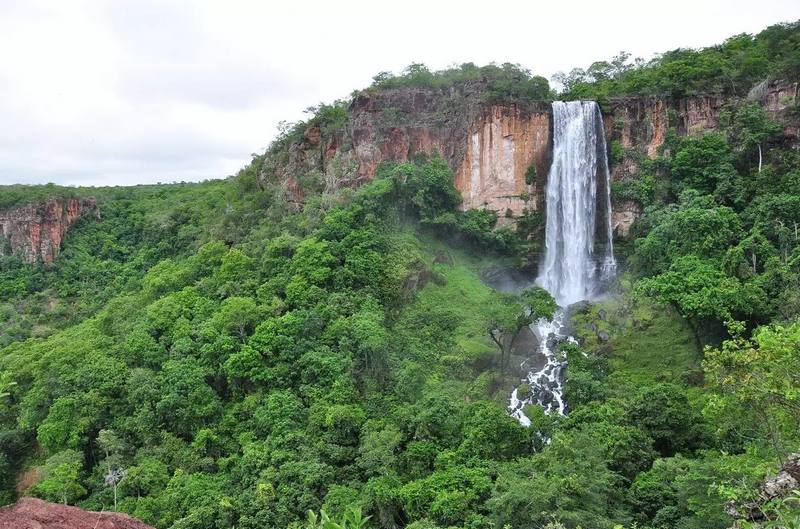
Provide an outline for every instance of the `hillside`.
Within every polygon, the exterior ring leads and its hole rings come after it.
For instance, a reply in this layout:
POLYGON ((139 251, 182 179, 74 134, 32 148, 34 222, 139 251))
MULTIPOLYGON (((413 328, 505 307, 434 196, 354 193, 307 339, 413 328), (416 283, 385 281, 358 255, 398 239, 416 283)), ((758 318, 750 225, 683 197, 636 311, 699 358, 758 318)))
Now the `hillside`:
POLYGON ((289 125, 275 142, 234 177, 201 183, 105 188, 0 186, 0 506, 29 495, 94 511, 119 510, 159 529, 369 528, 729 528, 736 522, 797 519, 798 505, 782 493, 763 506, 758 485, 800 447, 800 107, 798 100, 800 26, 794 22, 703 50, 675 50, 647 64, 605 61, 566 78, 559 94, 544 79, 513 65, 478 67, 468 64, 437 73, 414 64, 401 75, 382 74, 349 100, 316 107, 309 120, 289 125), (536 337, 531 324, 559 313, 551 293, 532 285, 545 255, 548 180, 559 140, 551 99, 596 99, 603 118, 586 135, 603 140, 586 148, 609 166, 608 181, 600 164, 593 168, 594 254, 609 249, 604 227, 612 228, 619 273, 611 286, 568 308, 566 331, 574 340, 536 337), (522 398, 538 389, 520 382, 544 340, 564 364, 565 415, 526 405, 527 428, 506 412, 512 390, 522 398), (708 76, 722 65, 728 77, 708 76))

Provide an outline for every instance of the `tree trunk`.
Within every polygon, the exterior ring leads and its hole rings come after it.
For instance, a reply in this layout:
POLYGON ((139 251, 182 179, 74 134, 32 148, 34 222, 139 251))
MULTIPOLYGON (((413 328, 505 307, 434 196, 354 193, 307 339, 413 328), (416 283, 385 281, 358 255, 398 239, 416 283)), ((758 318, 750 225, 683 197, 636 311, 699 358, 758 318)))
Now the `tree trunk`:
POLYGON ((500 333, 500 339, 496 338, 495 332, 500 332, 493 329, 492 328, 489 332, 490 337, 495 344, 497 345, 500 350, 501 355, 500 364, 500 373, 502 377, 504 373, 505 354, 505 350, 504 346, 502 342, 502 333, 500 333))

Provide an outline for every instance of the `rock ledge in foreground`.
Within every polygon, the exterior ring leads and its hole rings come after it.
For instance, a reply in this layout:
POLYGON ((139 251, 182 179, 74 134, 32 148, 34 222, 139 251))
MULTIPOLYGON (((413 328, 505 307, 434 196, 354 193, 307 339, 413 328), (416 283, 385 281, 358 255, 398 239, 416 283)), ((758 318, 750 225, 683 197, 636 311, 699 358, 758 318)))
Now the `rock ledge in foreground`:
POLYGON ((0 508, 0 529, 155 529, 150 526, 125 514, 109 512, 93 512, 85 511, 76 507, 50 503, 34 498, 21 498, 16 504, 0 508))

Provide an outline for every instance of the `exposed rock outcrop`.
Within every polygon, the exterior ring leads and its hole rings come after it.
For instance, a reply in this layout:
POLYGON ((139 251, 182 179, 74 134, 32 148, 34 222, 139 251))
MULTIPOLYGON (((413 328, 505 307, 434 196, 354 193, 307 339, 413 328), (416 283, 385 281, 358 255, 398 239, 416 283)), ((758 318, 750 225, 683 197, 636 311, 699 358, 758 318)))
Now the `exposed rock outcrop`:
POLYGON ((516 105, 506 106, 493 106, 473 123, 470 130, 466 154, 455 173, 455 185, 464 198, 463 207, 467 209, 484 208, 518 217, 522 214, 525 208, 536 209, 543 204, 535 199, 542 197, 548 169, 551 138, 550 110, 543 108, 536 112, 523 113, 516 105), (526 182, 526 173, 532 177, 526 182))
POLYGON ((800 114, 792 111, 800 101, 800 82, 794 82, 783 80, 766 80, 753 88, 748 95, 749 99, 760 103, 773 119, 783 124, 784 128, 784 135, 792 140, 797 147, 800 138, 800 114))
MULTIPOLYGON (((320 188, 356 187, 373 178, 381 161, 404 162, 420 154, 440 154, 450 165, 454 174, 454 183, 464 199, 463 208, 486 208, 497 212, 502 223, 511 221, 526 209, 535 210, 542 208, 552 148, 552 110, 549 102, 488 102, 485 86, 475 82, 447 89, 413 87, 363 91, 356 96, 347 110, 347 123, 343 130, 328 132, 316 125, 308 128, 300 140, 267 164, 265 173, 281 184, 290 203, 301 203, 307 188, 302 175, 317 175, 320 188)), ((664 144, 669 128, 674 128, 679 135, 699 135, 719 128, 720 114, 731 99, 713 94, 681 97, 624 97, 612 99, 604 108, 604 123, 608 143, 617 140, 624 151, 623 157, 611 166, 612 180, 618 181, 635 176, 641 157, 655 158, 664 144)), ((770 80, 751 93, 751 99, 759 101, 774 118, 784 125, 786 137, 798 146, 798 117, 792 113, 798 97, 798 83, 770 80)), ((643 213, 639 204, 628 201, 614 201, 613 218, 617 235, 626 237, 632 223, 643 213)))
POLYGON ((95 512, 85 511, 76 507, 50 503, 34 498, 21 498, 15 505, 0 508, 0 529, 154 529, 140 521, 125 514, 108 512, 95 512))
MULTIPOLYGON (((631 177, 636 174, 638 157, 655 158, 665 141, 668 129, 674 128, 678 135, 699 135, 719 129, 720 114, 732 100, 722 96, 695 96, 658 98, 648 97, 627 97, 612 99, 605 113, 606 136, 610 142, 616 140, 625 151, 623 158, 612 166, 612 181, 620 181, 631 177)), ((798 99, 798 83, 781 80, 771 80, 758 84, 748 95, 749 99, 760 103, 771 117, 784 127, 784 136, 791 145, 800 146, 800 117, 792 112, 798 99)), ((614 201, 613 223, 616 235, 626 236, 632 223, 642 214, 641 207, 631 200, 614 201)))
POLYGON ((73 223, 84 214, 88 212, 98 216, 96 201, 92 198, 83 199, 77 198, 54 198, 41 203, 29 204, 0 212, 0 256, 7 252, 19 255, 28 263, 52 263, 60 251, 63 238, 73 223))
MULTIPOLYGON (((786 498, 800 489, 800 452, 790 455, 774 477, 768 477, 763 483, 753 501, 741 504, 731 501, 726 506, 726 511, 730 516, 747 522, 756 523, 755 527, 760 527, 759 522, 764 522, 770 519, 769 509, 765 508, 773 500, 786 498)), ((739 527, 738 522, 734 527, 739 527)))
POLYGON ((497 212, 502 219, 518 217, 526 208, 535 209, 541 206, 542 189, 548 172, 551 130, 549 102, 488 103, 482 83, 474 82, 453 89, 403 88, 362 92, 353 99, 347 111, 347 123, 343 130, 328 132, 315 125, 308 128, 299 140, 268 159, 263 170, 265 177, 280 184, 288 202, 303 202, 305 183, 298 182, 298 175, 310 175, 322 190, 358 186, 374 177, 379 165, 384 161, 401 163, 420 155, 441 155, 453 169, 456 187, 462 192, 465 208, 487 208, 497 212), (532 165, 536 170, 527 173, 532 165))
POLYGON ((628 237, 632 224, 642 215, 642 208, 640 204, 635 201, 629 200, 625 200, 615 204, 612 214, 612 228, 615 237, 628 237))
MULTIPOLYGON (((444 91, 428 89, 397 89, 359 95, 349 108, 352 127, 352 155, 345 153, 344 158, 354 159, 358 167, 356 179, 362 181, 372 178, 379 164, 384 161, 404 162, 419 154, 441 154, 454 170, 455 186, 462 192, 464 209, 487 208, 512 218, 521 215, 525 208, 535 209, 542 204, 537 200, 548 172, 551 128, 549 104, 532 102, 525 105, 511 104, 484 104, 473 90, 478 90, 469 86, 461 90, 444 91), (530 183, 526 183, 526 173, 533 164, 536 177, 530 183)), ((344 148, 348 142, 339 142, 344 148)))
MULTIPOLYGON (((629 97, 612 99, 605 115, 606 134, 609 140, 618 140, 622 148, 629 149, 634 148, 643 151, 649 158, 654 158, 665 141, 667 130, 673 126, 679 135, 699 135, 718 128, 720 112, 728 100, 721 96, 695 96, 678 98, 629 97)), ((619 169, 625 164, 626 160, 621 164, 616 164, 615 179, 620 179, 619 169)))

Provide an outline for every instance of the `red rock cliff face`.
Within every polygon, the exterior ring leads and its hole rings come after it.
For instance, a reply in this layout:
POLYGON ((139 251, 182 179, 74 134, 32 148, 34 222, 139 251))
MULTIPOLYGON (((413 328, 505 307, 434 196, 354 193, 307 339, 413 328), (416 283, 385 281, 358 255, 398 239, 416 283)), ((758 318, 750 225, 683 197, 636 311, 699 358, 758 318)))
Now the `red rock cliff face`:
MULTIPOLYGON (((656 157, 666 138, 666 133, 670 126, 670 116, 674 120, 672 124, 679 135, 699 135, 719 128, 719 114, 728 100, 720 96, 699 96, 686 98, 668 99, 643 97, 639 98, 621 98, 610 101, 610 111, 604 115, 606 134, 609 141, 618 140, 623 148, 640 150, 651 158, 656 157)), ((612 178, 618 180, 635 171, 632 159, 624 159, 621 163, 612 168, 612 178)))
MULTIPOLYGON (((655 159, 666 138, 667 130, 673 125, 679 135, 697 135, 714 130, 718 127, 719 114, 726 102, 725 98, 714 96, 671 99, 653 98, 621 98, 610 101, 610 109, 604 114, 604 122, 608 141, 617 140, 625 151, 623 158, 620 162, 611 166, 611 177, 614 182, 633 177, 637 170, 636 153, 655 159)), ((642 215, 642 206, 636 202, 629 200, 621 201, 613 200, 612 225, 615 237, 628 237, 632 224, 642 215)))
MULTIPOLYGON (((611 101, 604 118, 606 134, 609 141, 618 140, 623 148, 627 150, 621 162, 612 166, 612 180, 617 181, 632 177, 636 172, 636 153, 654 158, 665 141, 667 130, 673 126, 679 135, 699 135, 719 129, 720 114, 732 100, 721 96, 697 96, 678 98, 619 98, 611 101)), ((796 147, 800 146, 800 121, 789 111, 798 97, 798 82, 780 81, 763 82, 750 91, 748 99, 760 103, 772 119, 783 125, 785 140, 796 147)), ((631 201, 615 201, 612 219, 616 235, 627 236, 633 222, 642 215, 641 205, 631 201)))
POLYGON ((518 217, 527 208, 534 210, 541 206, 541 202, 535 199, 542 196, 545 179, 548 170, 551 135, 550 114, 545 111, 522 113, 517 106, 493 106, 472 124, 468 138, 466 154, 455 171, 455 185, 464 199, 463 205, 465 209, 484 208, 518 217), (532 165, 535 169, 535 178, 526 183, 526 173, 532 165))
POLYGON ((448 161, 454 173, 454 183, 464 198, 463 208, 487 208, 500 213, 501 220, 522 215, 525 208, 535 209, 542 206, 539 199, 548 170, 551 135, 550 105, 545 103, 486 105, 467 88, 461 91, 446 91, 427 89, 396 89, 361 95, 355 98, 349 109, 350 121, 347 134, 334 135, 326 140, 321 139, 318 130, 308 129, 303 142, 305 151, 314 153, 295 157, 305 161, 299 168, 311 169, 308 160, 313 160, 326 175, 326 185, 353 186, 373 178, 379 164, 384 161, 404 162, 419 154, 438 154, 448 161), (525 175, 531 165, 536 166, 535 177, 528 185, 525 175))
POLYGON ((52 263, 60 251, 63 238, 72 224, 87 211, 97 216, 97 208, 95 199, 59 198, 36 204, 30 204, 0 212, 0 234, 4 240, 0 240, 0 255, 9 249, 12 254, 20 255, 27 263, 52 263))
MULTIPOLYGON (((610 111, 605 114, 606 135, 611 140, 619 140, 623 148, 639 148, 652 158, 657 155, 659 148, 664 142, 671 121, 679 135, 698 135, 719 129, 719 114, 731 100, 721 96, 698 96, 678 98, 620 98, 610 101, 610 111)), ((781 81, 769 81, 758 85, 748 94, 748 99, 760 103, 772 119, 784 125, 784 136, 796 146, 800 135, 798 119, 790 114, 790 108, 798 99, 800 92, 797 82, 781 81)), ((624 161, 615 168, 617 178, 624 176, 624 161)))
POLYGON ((791 110, 800 100, 800 82, 781 80, 768 80, 755 86, 748 95, 749 99, 759 102, 773 119, 782 124, 784 128, 784 136, 790 139, 796 148, 800 147, 800 116, 791 110))
MULTIPOLYGON (((419 154, 440 154, 452 167, 455 185, 463 197, 463 208, 486 208, 498 212, 501 224, 519 216, 527 208, 534 210, 542 208, 552 148, 551 104, 544 102, 488 104, 479 85, 449 89, 405 88, 363 92, 355 97, 348 110, 348 123, 345 131, 326 135, 317 127, 309 128, 300 142, 291 146, 279 162, 271 162, 267 172, 280 182, 290 202, 302 203, 304 188, 295 175, 317 174, 326 190, 347 186, 354 187, 373 178, 379 164, 384 161, 404 162, 419 154), (535 176, 528 184, 525 176, 530 166, 536 167, 535 176)), ((722 96, 698 96, 678 98, 632 97, 613 99, 603 113, 608 143, 616 139, 627 152, 622 161, 611 166, 613 181, 635 176, 637 155, 656 157, 669 128, 673 126, 679 135, 699 135, 719 128, 720 113, 730 101, 722 96)), ((798 96, 798 83, 778 82, 764 83, 750 98, 761 102, 772 117, 785 125, 785 135, 798 145, 798 123, 788 110, 798 96)), ((633 201, 614 202, 613 220, 617 235, 626 236, 632 224, 641 214, 641 206, 633 201)))

